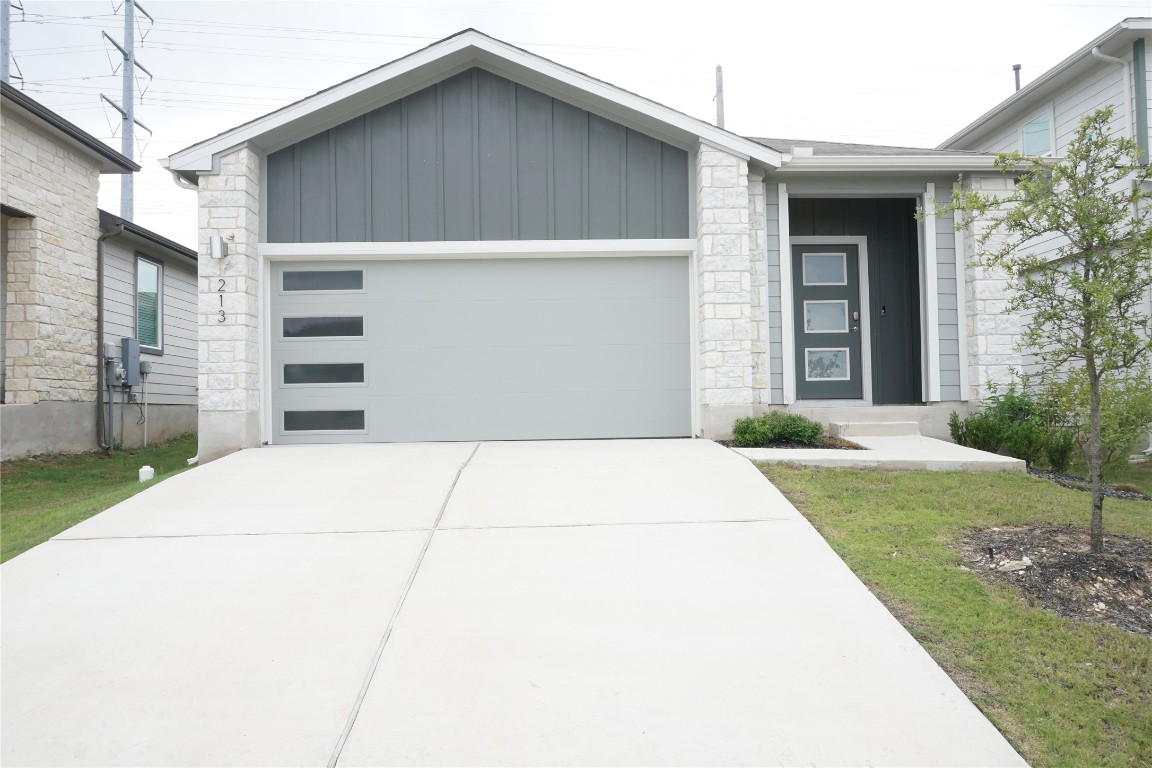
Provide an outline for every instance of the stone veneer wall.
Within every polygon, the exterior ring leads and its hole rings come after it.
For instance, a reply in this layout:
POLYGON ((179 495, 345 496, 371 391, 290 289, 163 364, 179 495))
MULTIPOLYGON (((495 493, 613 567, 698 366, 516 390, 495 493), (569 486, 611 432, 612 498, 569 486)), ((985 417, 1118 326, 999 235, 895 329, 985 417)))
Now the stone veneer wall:
MULTIPOLYGON (((976 255, 976 240, 989 226, 987 221, 977 221, 968 227, 964 237, 965 284, 963 293, 965 310, 967 315, 968 391, 961 394, 968 401, 979 401, 988 394, 988 384, 1006 385, 1013 380, 1012 370, 1023 370, 1027 360, 1017 343, 1026 323, 1020 316, 1005 313, 1011 291, 1011 278, 1003 269, 989 270, 973 265, 976 255)), ((998 176, 969 178, 965 183, 984 193, 1009 192, 1012 179, 998 176)))
MULTIPOLYGON (((92 160, 38 132, 34 127, 9 113, 0 115, 3 136, 1 202, 34 215, 30 218, 9 219, 5 282, 6 297, 5 334, 5 403, 28 405, 49 402, 94 403, 97 378, 96 321, 99 168, 92 160)), ((94 433, 83 437, 94 444, 94 433)))
POLYGON ((763 308, 756 299, 761 288, 754 286, 754 279, 762 285, 765 278, 762 269, 753 269, 753 245, 762 252, 764 243, 752 234, 753 208, 762 209, 759 198, 750 194, 748 167, 745 160, 703 143, 696 156, 698 242, 696 259, 699 321, 699 366, 697 386, 700 393, 702 434, 707 437, 729 435, 733 419, 752 415, 758 392, 757 357, 764 358, 764 346, 761 331, 763 324, 763 308))
POLYGON ((200 175, 199 182, 199 331, 199 455, 202 462, 260 444, 260 364, 262 344, 259 311, 259 301, 262 272, 259 248, 260 185, 261 157, 246 147, 222 156, 218 173, 200 175), (227 255, 219 260, 210 258, 209 237, 220 234, 226 244, 227 255), (223 279, 224 291, 218 290, 223 279))

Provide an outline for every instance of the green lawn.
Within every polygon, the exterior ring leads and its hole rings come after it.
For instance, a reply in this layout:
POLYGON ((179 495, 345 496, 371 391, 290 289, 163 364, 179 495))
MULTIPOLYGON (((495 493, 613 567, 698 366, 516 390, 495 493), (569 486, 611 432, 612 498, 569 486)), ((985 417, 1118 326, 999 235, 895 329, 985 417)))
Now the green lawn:
POLYGON ((197 450, 196 436, 189 435, 146 449, 126 449, 109 456, 101 452, 70 455, 52 455, 7 461, 0 465, 0 562, 5 561, 47 540, 58 533, 135 494, 158 480, 187 469, 187 459, 195 455, 197 450), (139 483, 137 470, 147 463, 157 472, 152 483, 139 483))
MULTIPOLYGON (((1152 766, 1152 640, 1109 627, 1068 620, 1026 604, 1007 587, 989 585, 961 567, 961 558, 948 545, 967 531, 999 526, 1088 524, 1089 495, 1022 474, 988 474, 865 471, 771 466, 761 469, 822 533, 830 544, 1035 768, 1152 766)), ((1152 502, 1105 500, 1105 531, 1152 538, 1152 502)), ((1136 468, 1134 483, 1147 485, 1149 478, 1136 468)))

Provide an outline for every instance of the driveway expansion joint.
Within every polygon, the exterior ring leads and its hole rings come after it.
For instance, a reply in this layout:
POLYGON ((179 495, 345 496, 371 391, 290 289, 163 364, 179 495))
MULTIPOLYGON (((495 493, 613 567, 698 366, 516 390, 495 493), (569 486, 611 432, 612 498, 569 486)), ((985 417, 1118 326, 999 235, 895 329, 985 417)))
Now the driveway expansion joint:
POLYGON ((482 443, 476 443, 474 448, 459 468, 454 477, 444 498, 433 526, 427 530, 427 535, 379 642, 362 685, 343 729, 327 764, 328 768, 335 768, 354 725, 399 614, 403 607, 428 550, 433 537, 441 522, 453 494, 463 472, 475 457, 482 443))

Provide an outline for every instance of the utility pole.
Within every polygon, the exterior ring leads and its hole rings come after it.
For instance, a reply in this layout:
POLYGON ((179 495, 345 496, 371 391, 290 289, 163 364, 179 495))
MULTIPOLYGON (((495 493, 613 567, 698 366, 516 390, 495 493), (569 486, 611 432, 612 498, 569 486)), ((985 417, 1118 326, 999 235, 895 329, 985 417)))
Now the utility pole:
POLYGON ((723 89, 723 81, 722 66, 717 65, 716 70, 716 93, 715 98, 717 115, 716 120, 717 127, 724 128, 724 112, 723 89))
POLYGON ((10 0, 0 0, 0 55, 2 59, 0 63, 0 82, 10 83, 10 15, 11 7, 10 0))
MULTIPOLYGON (((135 11, 139 11, 151 21, 155 21, 140 4, 134 0, 124 0, 122 6, 124 10, 123 46, 105 32, 101 34, 118 49, 123 56, 122 75, 122 91, 120 104, 101 93, 101 98, 119 112, 122 118, 121 139, 121 153, 130 159, 134 159, 134 129, 137 125, 152 134, 150 129, 135 118, 135 71, 137 67, 151 78, 152 74, 136 59, 134 42, 136 33, 135 11)), ((133 174, 123 174, 121 178, 121 194, 120 217, 132 221, 134 213, 134 191, 133 174)))

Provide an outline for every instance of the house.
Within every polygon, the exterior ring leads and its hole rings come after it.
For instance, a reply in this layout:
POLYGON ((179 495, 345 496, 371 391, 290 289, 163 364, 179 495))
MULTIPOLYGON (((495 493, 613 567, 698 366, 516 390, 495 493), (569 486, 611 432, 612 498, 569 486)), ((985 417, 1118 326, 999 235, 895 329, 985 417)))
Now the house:
POLYGON ((996 361, 998 333, 990 307, 970 307, 965 235, 929 203, 949 199, 958 174, 1000 178, 991 152, 948 147, 933 150, 739 136, 471 29, 176 153, 165 162, 178 184, 198 190, 201 222, 200 261, 200 459, 264 443, 726 436, 734 419, 784 406, 824 420, 915 420, 926 434, 945 435, 948 412, 966 411, 985 369, 996 361))
POLYGON ((140 166, 4 82, 0 130, 3 155, 0 171, 0 273, 3 277, 2 334, 3 403, 0 407, 0 456, 6 459, 38 453, 94 450, 111 435, 115 441, 133 445, 145 437, 154 441, 196 429, 196 252, 97 208, 100 175, 133 173, 140 166), (129 390, 116 386, 112 392, 114 432, 108 433, 108 395, 102 383, 104 341, 120 350, 122 337, 141 340, 141 359, 152 364, 146 385, 129 390))
MULTIPOLYGON (((1152 34, 1152 18, 1129 18, 1120 22, 942 143, 940 149, 997 153, 1018 152, 1028 155, 1062 157, 1083 116, 1110 105, 1115 109, 1110 126, 1114 134, 1134 139, 1147 163, 1152 136, 1149 129, 1152 110, 1148 98, 1148 84, 1152 77, 1147 51, 1152 34)), ((969 267, 966 271, 965 311, 971 317, 984 317, 990 333, 969 337, 969 355, 977 360, 972 382, 980 388, 971 395, 982 397, 987 383, 1006 384, 1012 381, 1011 370, 1026 370, 1032 363, 1026 350, 1019 350, 1015 342, 1023 326, 1023 319, 1002 314, 1008 277, 1005 273, 969 267)), ((1053 253, 1064 240, 1055 236, 1032 241, 1028 246, 1038 254, 1053 253)), ((1000 177, 975 177, 967 182, 981 189, 1005 189, 1010 180, 1000 177)), ((1146 297, 1144 316, 1152 316, 1152 296, 1146 297)), ((970 250, 965 257, 969 264, 975 256, 970 250)))

